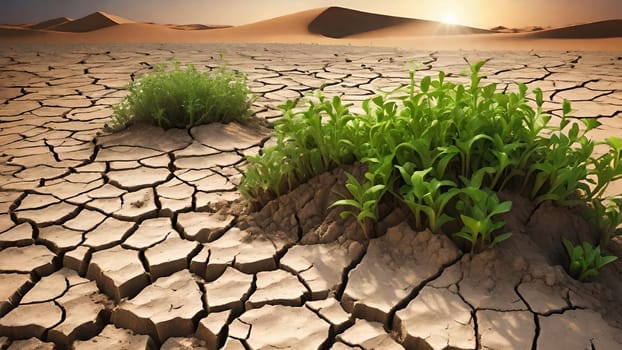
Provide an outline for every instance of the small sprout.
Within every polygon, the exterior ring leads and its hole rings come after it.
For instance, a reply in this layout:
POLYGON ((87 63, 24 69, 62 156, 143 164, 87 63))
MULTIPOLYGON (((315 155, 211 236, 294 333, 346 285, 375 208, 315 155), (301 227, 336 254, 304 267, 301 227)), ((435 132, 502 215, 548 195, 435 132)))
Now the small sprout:
POLYGON ((593 247, 589 242, 583 242, 582 244, 574 246, 572 242, 564 238, 563 237, 562 241, 569 258, 568 273, 574 278, 580 281, 584 281, 589 278, 597 276, 602 267, 617 260, 617 256, 605 256, 601 255, 601 251, 599 246, 593 247))
POLYGON ((460 231, 453 235, 466 240, 471 244, 471 253, 491 247, 511 237, 511 232, 496 234, 494 233, 505 225, 505 221, 494 219, 497 215, 509 212, 512 206, 512 202, 508 201, 500 202, 496 194, 486 190, 473 187, 467 187, 461 191, 467 197, 456 205, 458 208, 465 212, 465 214, 460 214, 460 219, 464 226, 460 231))
POLYGON ((445 213, 445 208, 453 197, 460 193, 453 181, 447 180, 440 181, 436 178, 426 179, 426 176, 433 168, 417 171, 412 171, 412 163, 407 163, 404 167, 400 166, 396 166, 399 170, 405 183, 399 190, 403 201, 410 209, 414 216, 416 228, 420 230, 424 229, 421 213, 423 213, 427 219, 427 225, 433 233, 439 233, 443 225, 453 219, 445 213))
POLYGON ((340 215, 342 219, 352 216, 356 218, 363 231, 366 238, 370 238, 370 227, 372 222, 377 220, 376 210, 379 202, 385 191, 385 186, 381 184, 374 185, 372 181, 374 176, 370 173, 365 173, 366 181, 360 182, 350 174, 346 172, 347 180, 346 187, 354 199, 345 199, 338 200, 331 204, 329 208, 340 206, 352 207, 354 210, 344 210, 340 215))

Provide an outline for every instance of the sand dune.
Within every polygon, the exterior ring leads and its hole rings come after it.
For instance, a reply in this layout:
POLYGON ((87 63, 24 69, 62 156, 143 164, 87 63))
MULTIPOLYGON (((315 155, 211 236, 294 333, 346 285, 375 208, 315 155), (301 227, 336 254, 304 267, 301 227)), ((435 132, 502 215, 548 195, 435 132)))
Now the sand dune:
POLYGON ((20 42, 46 42, 50 41, 53 42, 57 41, 56 33, 47 31, 38 30, 34 30, 21 26, 4 26, 0 25, 0 43, 4 39, 6 40, 20 42))
POLYGON ((174 29, 164 25, 144 23, 125 23, 123 24, 114 25, 87 33, 81 34, 89 38, 88 40, 96 42, 185 42, 202 41, 201 38, 205 37, 205 31, 201 30, 182 30, 174 29))
POLYGON ((540 26, 530 26, 518 28, 510 28, 503 26, 497 26, 492 28, 491 27, 490 31, 500 33, 520 33, 535 32, 544 30, 546 29, 540 26))
POLYGON ((622 19, 617 20, 609 20, 571 26, 562 28, 552 29, 530 34, 530 36, 541 38, 575 39, 607 38, 622 37, 622 19))
POLYGON ((491 31, 458 25, 449 25, 433 21, 391 16, 365 12, 339 7, 329 7, 321 13, 309 23, 308 28, 311 33, 318 34, 333 38, 342 38, 352 36, 360 36, 367 34, 399 36, 438 35, 471 34, 489 33, 491 31))
POLYGON ((308 36, 313 33, 309 33, 309 24, 323 12, 326 8, 318 8, 304 11, 303 11, 253 23, 219 30, 211 31, 210 34, 219 37, 232 35, 233 36, 245 36, 249 38, 262 37, 278 37, 299 36, 301 35, 308 36))
POLYGON ((96 12, 87 16, 71 21, 47 28, 50 30, 68 32, 87 32, 120 24, 129 23, 133 23, 133 21, 120 17, 102 12, 96 12))
POLYGON ((117 42, 229 42, 300 43, 385 46, 431 50, 481 49, 490 50, 618 50, 622 47, 622 20, 613 20, 535 32, 530 32, 526 29, 514 30, 499 26, 494 31, 456 25, 450 25, 432 21, 375 14, 339 7, 323 7, 290 14, 249 24, 232 27, 197 24, 178 25, 136 22, 100 11, 74 21, 63 17, 31 25, 17 26, 0 26, 0 42, 19 43, 84 43, 117 42))
POLYGON ((29 28, 43 30, 49 29, 53 27, 68 23, 72 21, 70 18, 64 17, 58 17, 60 18, 56 18, 49 20, 48 20, 41 22, 28 26, 29 28))
MULTIPOLYGON (((166 24, 165 26, 172 29, 181 30, 205 30, 216 29, 229 28, 233 26, 225 25, 214 25, 192 24, 186 24, 182 25, 174 24, 166 24)), ((152 23, 150 24, 154 24, 156 23, 152 23)))
POLYGON ((458 35, 475 36, 493 33, 489 31, 465 26, 453 25, 433 21, 419 20, 413 20, 411 21, 375 30, 351 35, 346 38, 361 39, 384 38, 395 37, 393 38, 408 37, 415 37, 430 36, 441 37, 458 35))
POLYGON ((388 27, 404 24, 414 20, 407 18, 390 16, 364 12, 338 7, 330 7, 323 11, 308 24, 308 28, 311 33, 318 34, 334 38, 341 38, 353 35, 372 31, 388 27))

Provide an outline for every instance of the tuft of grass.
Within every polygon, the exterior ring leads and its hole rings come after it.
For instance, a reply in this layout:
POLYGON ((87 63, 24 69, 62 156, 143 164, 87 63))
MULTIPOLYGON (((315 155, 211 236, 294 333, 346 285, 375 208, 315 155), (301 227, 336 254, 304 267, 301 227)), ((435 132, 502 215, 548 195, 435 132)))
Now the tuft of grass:
POLYGON ((346 187, 352 199, 342 198, 331 206, 346 206, 344 216, 353 215, 365 229, 378 217, 378 204, 387 196, 394 196, 410 208, 417 229, 429 228, 435 233, 451 233, 451 237, 470 244, 472 252, 485 249, 510 237, 510 233, 502 233, 504 222, 497 218, 511 209, 511 202, 499 202, 496 192, 506 189, 527 196, 536 204, 548 201, 565 206, 586 205, 596 212, 593 216, 607 238, 619 232, 615 228, 622 224, 622 205, 618 202, 601 198, 610 182, 622 178, 622 140, 613 136, 600 143, 589 139, 586 133, 600 125, 595 119, 572 120, 570 102, 564 101, 560 125, 549 125, 551 116, 542 111, 543 92, 536 88, 528 98, 526 85, 518 84, 518 92, 498 93, 496 83, 483 85, 479 73, 484 61, 470 66, 470 86, 448 82, 443 71, 434 79, 428 76, 417 83, 414 78, 414 71, 410 71, 410 84, 388 93, 370 98, 362 103, 363 114, 351 113, 338 97, 327 99, 319 91, 302 107, 291 101, 282 105, 283 118, 275 124, 277 145, 262 150, 260 155, 247 158, 249 164, 239 187, 241 193, 251 200, 261 204, 332 168, 357 161, 366 165, 368 170, 362 180, 349 175, 346 187), (591 156, 596 145, 609 150, 598 157, 591 156), (447 227, 463 227, 455 232, 444 232, 447 227))
POLYGON ((208 73, 200 72, 191 64, 182 67, 179 62, 160 64, 154 67, 154 71, 145 75, 137 81, 130 83, 128 87, 129 93, 119 104, 113 107, 114 113, 109 127, 113 129, 121 128, 132 122, 141 121, 150 123, 166 129, 171 128, 188 128, 196 125, 214 122, 221 122, 225 123, 244 120, 251 114, 250 109, 251 101, 245 75, 228 69, 224 66, 208 73))

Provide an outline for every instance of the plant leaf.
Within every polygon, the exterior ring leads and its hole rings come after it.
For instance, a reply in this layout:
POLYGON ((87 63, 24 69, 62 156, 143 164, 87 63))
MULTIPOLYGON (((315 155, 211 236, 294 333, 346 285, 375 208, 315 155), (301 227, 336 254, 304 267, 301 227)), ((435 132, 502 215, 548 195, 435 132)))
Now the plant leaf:
POLYGON ((425 93, 427 93, 430 85, 431 79, 431 77, 430 76, 426 76, 421 80, 420 87, 421 91, 425 93))
POLYGON ((589 278, 594 277, 598 275, 598 271, 596 269, 592 268, 586 270, 579 276, 578 280, 583 281, 587 280, 589 278))
POLYGON ((565 248, 569 258, 572 259, 573 255, 572 256, 573 250, 573 246, 572 242, 565 238, 562 238, 562 242, 565 248))
POLYGON ((490 212, 489 217, 500 214, 510 212, 510 211, 512 207, 512 202, 510 201, 506 201, 499 204, 490 212))
POLYGON ((594 129, 602 125, 596 118, 581 118, 580 121, 584 124, 586 128, 586 132, 594 129))
POLYGON ((338 200, 332 203, 328 208, 333 208, 337 206, 351 206, 360 209, 362 209, 362 206, 357 201, 350 199, 340 199, 342 200, 338 200))
POLYGON ((571 104, 569 100, 565 99, 564 100, 562 106, 563 115, 566 116, 570 115, 568 114, 572 111, 571 107, 571 104))
POLYGON ((617 260, 619 258, 616 256, 600 256, 597 260, 595 264, 596 269, 600 270, 602 267, 617 260))
POLYGON ((474 244, 477 238, 476 234, 475 236, 469 233, 462 231, 459 232, 455 233, 454 232, 453 236, 462 238, 474 244))

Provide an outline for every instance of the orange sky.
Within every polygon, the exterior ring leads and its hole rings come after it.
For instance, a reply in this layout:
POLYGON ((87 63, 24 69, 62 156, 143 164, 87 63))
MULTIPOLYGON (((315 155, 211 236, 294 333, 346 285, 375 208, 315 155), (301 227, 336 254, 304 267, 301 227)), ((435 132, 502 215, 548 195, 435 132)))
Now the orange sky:
POLYGON ((339 1, 317 0, 53 0, 2 0, 2 11, 0 11, 0 23, 32 23, 62 16, 77 18, 99 10, 139 21, 185 24, 189 23, 238 25, 317 7, 332 6, 341 6, 366 11, 407 17, 456 22, 462 24, 485 28, 501 25, 516 27, 536 25, 541 26, 560 26, 601 20, 622 18, 622 0, 391 0, 387 1, 371 0, 343 0, 339 1))

